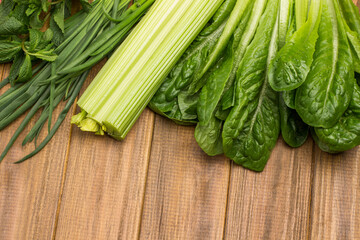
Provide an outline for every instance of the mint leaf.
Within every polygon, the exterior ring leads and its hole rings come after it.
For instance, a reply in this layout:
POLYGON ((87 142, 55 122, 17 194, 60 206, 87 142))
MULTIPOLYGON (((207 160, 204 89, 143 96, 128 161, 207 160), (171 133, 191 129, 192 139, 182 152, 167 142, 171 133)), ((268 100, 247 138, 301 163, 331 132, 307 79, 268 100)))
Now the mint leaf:
POLYGON ((48 43, 52 40, 53 36, 54 35, 52 30, 50 28, 46 30, 43 35, 43 39, 42 39, 43 41, 48 43))
POLYGON ((9 15, 12 10, 14 6, 14 4, 13 0, 3 0, 0 5, 0 19, 4 19, 9 15))
POLYGON ((31 51, 35 50, 38 45, 42 39, 43 35, 44 34, 40 31, 35 29, 29 29, 30 37, 29 51, 31 51))
POLYGON ((12 5, 8 3, 8 7, 1 7, 1 11, 0 15, 4 15, 6 16, 3 18, 1 18, 0 25, 0 35, 15 35, 25 33, 27 33, 28 18, 25 13, 28 6, 27 4, 22 4, 15 6, 15 8, 11 11, 10 12, 10 14, 5 15, 6 13, 4 13, 5 10, 9 10, 8 8, 12 5))
POLYGON ((6 18, 5 21, 1 22, 0 25, 0 35, 13 35, 18 34, 27 33, 27 27, 21 22, 15 18, 13 17, 9 17, 11 18, 6 18))
POLYGON ((22 65, 21 66, 19 71, 18 80, 17 78, 16 82, 25 82, 32 78, 32 68, 31 59, 30 55, 26 54, 25 58, 22 65))
POLYGON ((91 5, 88 0, 80 0, 80 2, 82 6, 83 9, 87 12, 89 12, 91 8, 91 5))
POLYGON ((56 5, 53 14, 53 18, 55 22, 61 30, 63 34, 65 31, 64 18, 65 2, 63 2, 61 3, 56 5))
POLYGON ((15 41, 1 40, 0 43, 0 63, 3 63, 8 62, 13 60, 16 54, 20 51, 21 51, 21 43, 15 41))
POLYGON ((15 84, 15 81, 17 77, 19 74, 20 69, 25 59, 23 52, 19 52, 15 57, 12 65, 11 66, 9 77, 9 81, 12 86, 15 84))
POLYGON ((29 5, 29 8, 27 8, 26 12, 25 12, 27 16, 29 16, 39 8, 35 5, 29 5))
POLYGON ((28 9, 29 5, 25 3, 21 3, 17 5, 16 5, 14 9, 9 16, 9 17, 13 17, 17 19, 17 20, 21 22, 25 25, 28 25, 28 20, 29 20, 27 15, 26 14, 26 10, 28 9))
POLYGON ((44 23, 41 19, 40 21, 40 15, 42 11, 42 9, 40 8, 38 9, 30 15, 29 19, 29 23, 30 27, 35 29, 39 29, 43 27, 44 23))
POLYGON ((50 2, 47 0, 41 0, 41 5, 42 9, 44 12, 48 12, 48 9, 50 5, 50 2))
POLYGON ((56 60, 57 56, 54 52, 53 54, 53 50, 43 50, 45 49, 41 50, 35 53, 29 53, 30 55, 35 57, 39 59, 47 61, 52 62, 56 60))
POLYGON ((50 29, 51 29, 53 33, 53 37, 52 42, 57 46, 58 46, 63 42, 64 38, 64 34, 55 21, 53 17, 54 16, 51 16, 50 23, 50 29))

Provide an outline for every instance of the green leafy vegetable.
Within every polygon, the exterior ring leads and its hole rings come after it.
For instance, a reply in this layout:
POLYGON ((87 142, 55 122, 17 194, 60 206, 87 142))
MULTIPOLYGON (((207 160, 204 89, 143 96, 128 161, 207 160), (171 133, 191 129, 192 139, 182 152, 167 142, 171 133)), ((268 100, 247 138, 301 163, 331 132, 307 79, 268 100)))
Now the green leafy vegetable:
POLYGON ((279 134, 280 122, 278 107, 278 94, 272 90, 268 82, 267 74, 267 70, 277 51, 278 37, 278 13, 279 1, 268 1, 267 7, 262 17, 256 34, 253 41, 247 49, 238 71, 236 86, 236 103, 230 114, 225 122, 223 132, 223 145, 225 154, 238 164, 255 171, 262 171, 264 168, 272 150, 276 143, 279 134))
POLYGON ((310 126, 328 128, 334 126, 339 120, 348 107, 351 99, 354 82, 354 72, 351 52, 349 46, 348 41, 343 22, 337 5, 331 0, 325 0, 322 7, 322 16, 319 31, 319 38, 314 56, 314 61, 311 69, 304 84, 297 90, 295 102, 297 111, 305 123, 309 124, 310 126))
POLYGON ((227 19, 231 14, 232 10, 236 4, 236 0, 226 0, 218 10, 211 20, 209 24, 198 36, 171 71, 151 101, 149 106, 155 111, 160 113, 163 115, 182 123, 189 124, 197 122, 196 109, 189 119, 181 110, 178 99, 179 95, 183 97, 186 95, 190 97, 195 94, 189 94, 188 89, 192 82, 199 82, 199 77, 204 70, 210 56, 214 58, 214 53, 212 54, 226 26, 227 19))
POLYGON ((21 67, 20 68, 18 77, 17 82, 24 82, 28 80, 32 77, 32 68, 30 55, 26 54, 24 61, 21 67))
MULTIPOLYGON (((208 80, 206 85, 202 89, 198 105, 197 110, 199 121, 195 130, 195 137, 199 145, 208 155, 213 156, 223 153, 222 146, 222 137, 221 133, 222 125, 222 121, 215 117, 216 112, 218 108, 218 105, 221 99, 223 91, 226 85, 226 80, 228 80, 231 73, 233 64, 232 65, 233 57, 228 57, 225 61, 221 61, 217 64, 216 69, 210 76, 208 80)), ((232 55, 231 49, 228 54, 232 55)))
POLYGON ((14 58, 14 60, 10 70, 10 73, 8 78, 11 85, 14 85, 19 74, 20 70, 21 67, 24 62, 25 58, 25 55, 21 52, 19 52, 14 58))
POLYGON ((360 145, 360 89, 359 85, 355 84, 355 86, 352 100, 350 104, 349 108, 346 112, 340 119, 337 124, 332 127, 327 129, 321 128, 315 128, 313 134, 317 143, 322 150, 327 152, 334 153, 346 151, 360 145))
POLYGON ((337 0, 337 1, 340 5, 342 12, 342 13, 344 17, 343 18, 347 23, 351 30, 357 32, 358 36, 360 36, 360 15, 359 10, 353 2, 352 0, 337 0))
POLYGON ((3 63, 8 62, 14 59, 14 58, 21 50, 21 42, 12 41, 4 40, 0 40, 0 63, 3 63))
POLYGON ((25 12, 28 6, 27 4, 16 4, 11 0, 4 0, 4 3, 0 4, 0 9, 1 15, 5 15, 7 16, 3 16, 2 20, 0 23, 0 35, 10 35, 27 33, 28 18, 25 12), (11 6, 11 11, 10 9, 11 6))
POLYGON ((281 97, 282 95, 283 100, 287 106, 288 107, 292 109, 295 109, 295 104, 296 90, 292 90, 290 91, 286 91, 282 92, 281 97))
MULTIPOLYGON (((315 50, 315 45, 318 38, 318 30, 321 14, 321 0, 311 1, 310 13, 307 22, 297 29, 290 39, 286 42, 285 46, 281 49, 272 63, 269 69, 269 82, 272 88, 277 91, 289 91, 297 88, 303 84, 310 69, 313 59, 313 54, 315 50)), ((300 0, 306 4, 307 0, 300 0)))
MULTIPOLYGON (((290 91, 285 91, 279 94, 279 105, 280 121, 281 133, 285 142, 292 147, 300 147, 306 140, 308 136, 308 132, 309 128, 302 120, 294 109, 295 95, 295 89, 290 91), (293 106, 292 108, 287 105, 293 106), (288 101, 286 104, 285 100, 288 101)), ((279 48, 282 48, 291 37, 290 35, 293 34, 293 22, 294 16, 293 11, 293 2, 290 0, 281 0, 280 10, 279 17, 279 48)))
MULTIPOLYGON (((221 132, 223 123, 226 119, 229 113, 229 110, 223 110, 222 100, 224 97, 231 98, 234 96, 230 95, 225 96, 227 92, 231 93, 235 90, 231 87, 234 82, 238 68, 246 50, 254 35, 262 14, 266 6, 266 1, 256 1, 253 6, 252 4, 243 6, 253 10, 242 16, 240 23, 236 30, 225 54, 224 58, 220 60, 217 67, 213 70, 201 92, 198 107, 199 122, 195 130, 195 137, 200 147, 209 155, 217 155, 223 153, 221 145, 222 141, 222 136, 221 132), (253 24, 246 25, 249 21, 253 24)), ((230 100, 232 105, 233 100, 230 100)))
POLYGON ((281 124, 281 133, 284 140, 288 145, 295 148, 298 147, 302 146, 304 144, 308 137, 309 130, 309 126, 303 122, 295 110, 288 108, 284 101, 282 97, 280 95, 279 100, 279 108, 281 124))
POLYGON ((63 34, 65 31, 64 19, 65 17, 65 3, 64 0, 61 4, 57 4, 54 9, 53 12, 52 17, 54 21, 61 31, 63 34))

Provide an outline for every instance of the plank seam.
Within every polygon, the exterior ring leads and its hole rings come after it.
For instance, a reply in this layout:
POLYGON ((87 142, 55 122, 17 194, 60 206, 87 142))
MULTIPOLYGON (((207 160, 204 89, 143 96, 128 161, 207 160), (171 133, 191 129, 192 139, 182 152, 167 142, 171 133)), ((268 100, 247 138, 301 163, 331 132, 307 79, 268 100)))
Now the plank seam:
POLYGON ((1 69, 0 76, 1 82, 3 80, 3 76, 5 67, 5 64, 1 64, 1 69))
POLYGON ((312 197, 314 189, 313 184, 314 186, 314 176, 316 173, 316 163, 315 165, 316 157, 316 146, 315 142, 313 142, 312 153, 311 173, 310 178, 310 185, 309 204, 308 216, 307 231, 307 235, 306 239, 309 240, 311 239, 312 225, 312 220, 311 213, 313 206, 313 197, 312 197))
POLYGON ((229 170, 228 187, 227 191, 226 202, 224 218, 224 223, 223 234, 222 239, 225 239, 226 229, 227 221, 227 217, 229 205, 229 201, 230 189, 231 180, 232 172, 233 162, 229 160, 230 162, 229 170))
MULTIPOLYGON (((66 177, 66 175, 68 164, 70 149, 71 139, 72 137, 73 127, 71 123, 70 127, 70 131, 69 136, 66 153, 65 158, 64 166, 62 176, 61 182, 59 195, 56 212, 54 226, 51 239, 54 240, 55 240, 58 223, 60 212, 62 199, 64 188, 66 177)), ((72 115, 75 115, 76 111, 77 97, 73 105, 74 107, 73 112, 72 110, 72 115)))
POLYGON ((151 138, 151 142, 149 146, 148 152, 147 167, 145 178, 144 186, 143 191, 143 195, 141 204, 140 219, 138 225, 139 226, 138 228, 137 239, 140 239, 141 232, 142 220, 144 208, 146 192, 148 178, 149 172, 150 161, 152 153, 152 148, 154 139, 155 125, 156 119, 156 115, 154 112, 150 112, 152 113, 152 127, 151 138))

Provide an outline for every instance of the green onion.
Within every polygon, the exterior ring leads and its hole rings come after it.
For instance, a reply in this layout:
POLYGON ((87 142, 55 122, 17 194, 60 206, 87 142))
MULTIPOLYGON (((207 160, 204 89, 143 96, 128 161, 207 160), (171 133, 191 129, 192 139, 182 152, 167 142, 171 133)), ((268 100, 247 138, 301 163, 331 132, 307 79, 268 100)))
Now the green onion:
POLYGON ((76 124, 83 130, 102 134, 104 130, 115 139, 123 140, 164 79, 179 58, 205 25, 224 0, 179 0, 175 1, 157 0, 147 14, 113 55, 99 73, 77 103, 83 111, 80 116, 73 117, 72 122, 76 124))
MULTIPOLYGON (((4 94, 0 95, 0 131, 6 127, 28 110, 31 109, 27 114, 25 118, 16 131, 3 152, 0 156, 0 162, 2 161, 11 147, 19 136, 30 122, 35 117, 37 112, 41 111, 41 114, 32 128, 24 139, 23 145, 35 139, 35 150, 20 161, 24 161, 40 151, 50 140, 54 135, 66 117, 66 115, 75 101, 87 75, 89 69, 102 59, 112 52, 125 38, 133 27, 146 12, 155 0, 137 0, 131 7, 127 7, 131 0, 99 0, 93 2, 90 12, 86 14, 83 10, 69 18, 65 23, 65 39, 55 50, 58 57, 53 63, 42 62, 34 69, 33 76, 27 83, 14 85, 8 90, 4 94), (62 100, 67 102, 54 124, 51 123, 53 112, 55 108, 62 100), (48 134, 37 147, 36 140, 47 121, 48 123, 48 134), (112 19, 117 20, 114 22, 108 18, 110 14, 112 19)), ((0 83, 0 88, 9 83, 8 78, 0 83)))

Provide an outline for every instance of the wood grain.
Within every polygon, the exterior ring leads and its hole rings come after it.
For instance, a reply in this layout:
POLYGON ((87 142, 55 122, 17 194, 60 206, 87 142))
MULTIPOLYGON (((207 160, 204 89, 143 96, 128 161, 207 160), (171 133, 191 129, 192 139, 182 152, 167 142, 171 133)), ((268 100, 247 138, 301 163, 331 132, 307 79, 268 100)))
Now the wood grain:
POLYGON ((227 194, 228 188, 230 161, 223 157, 211 158, 201 151, 194 138, 194 128, 190 127, 177 126, 172 122, 157 115, 155 124, 154 139, 152 146, 151 155, 141 227, 141 232, 140 239, 221 239, 223 234, 223 230, 225 218, 227 194))
MULTIPOLYGON (((68 116, 60 128, 57 134, 43 150, 37 155, 31 159, 21 164, 15 165, 13 163, 34 149, 34 144, 29 144, 22 148, 21 143, 26 134, 22 134, 4 160, 0 165, 0 239, 50 239, 53 231, 60 188, 70 132, 70 116, 68 116)), ((22 117, 0 132, 0 152, 2 152, 13 133, 20 123, 22 119, 22 117)), ((6 65, 3 78, 9 73, 10 65, 6 65)), ((57 108, 54 113, 56 115, 62 110, 57 108)), ((46 131, 40 135, 40 138, 45 137, 46 131)), ((4 90, 10 86, 6 86, 0 93, 4 92, 4 90)), ((30 131, 29 126, 24 131, 30 131)), ((30 127, 34 122, 32 120, 30 127)))
POLYGON ((314 182, 312 194, 311 221, 311 239, 360 239, 360 150, 357 148, 345 153, 337 155, 331 155, 323 152, 317 148, 315 155, 314 182))
POLYGON ((225 239, 282 239, 286 240, 291 239, 306 239, 307 233, 311 186, 311 173, 313 141, 309 139, 302 148, 292 149, 289 147, 280 139, 265 169, 262 173, 256 173, 245 169, 234 164, 232 166, 231 176, 225 232, 225 239))
MULTIPOLYGON (((146 110, 125 140, 121 142, 105 136, 97 136, 93 134, 81 132, 77 127, 73 127, 72 144, 70 148, 69 159, 57 226, 56 239, 136 239, 139 233, 140 220, 147 173, 154 122, 154 113, 146 110)), ((99 70, 101 65, 95 69, 99 70)), ((95 70, 92 77, 96 74, 95 70)))

